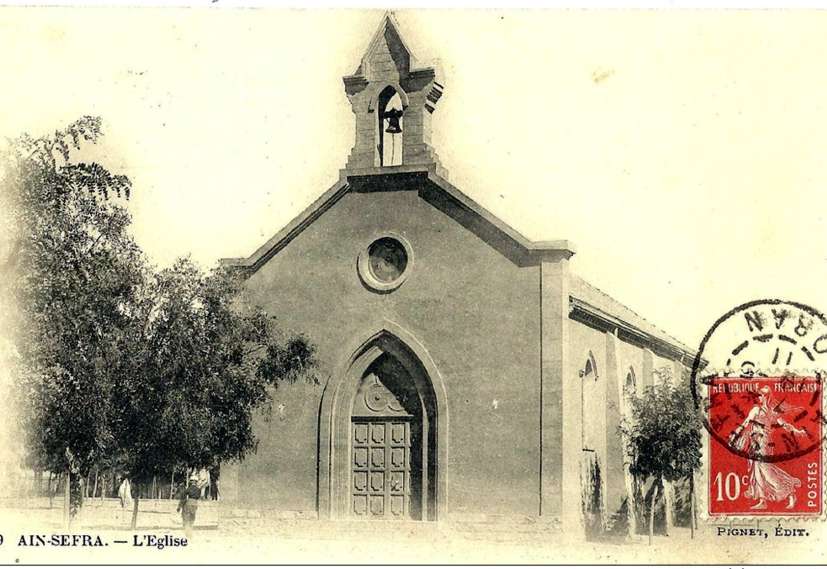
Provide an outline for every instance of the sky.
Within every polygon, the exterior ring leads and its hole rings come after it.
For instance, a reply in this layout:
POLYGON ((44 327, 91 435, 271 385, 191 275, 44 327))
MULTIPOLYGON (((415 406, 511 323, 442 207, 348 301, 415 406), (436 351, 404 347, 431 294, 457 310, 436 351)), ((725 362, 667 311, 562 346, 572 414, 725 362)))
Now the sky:
MULTIPOLYGON (((571 269, 692 347, 696 346, 714 321, 734 306, 758 298, 783 298, 827 310, 827 160, 827 106, 823 54, 827 52, 827 13, 762 11, 400 10, 395 13, 405 39, 421 63, 437 63, 445 92, 434 115, 433 143, 454 185, 531 240, 569 239, 578 246, 571 269)), ((340 78, 353 73, 382 16, 382 11, 240 9, 0 8, 0 137, 48 133, 87 113, 103 117, 106 136, 96 156, 109 168, 132 178, 135 192, 130 202, 136 239, 159 267, 186 253, 208 267, 221 257, 248 256, 336 181, 354 140, 354 119, 340 78)))

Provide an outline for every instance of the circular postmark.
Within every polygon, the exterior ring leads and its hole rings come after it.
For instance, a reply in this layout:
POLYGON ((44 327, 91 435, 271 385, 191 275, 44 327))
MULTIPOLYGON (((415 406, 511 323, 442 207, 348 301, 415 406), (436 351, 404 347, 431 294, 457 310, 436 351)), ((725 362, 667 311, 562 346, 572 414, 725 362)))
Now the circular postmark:
POLYGON ((806 455, 821 447, 826 422, 823 413, 823 388, 827 363, 827 318, 816 309, 800 303, 776 299, 763 299, 745 303, 732 309, 716 321, 703 338, 693 363, 690 383, 696 407, 702 410, 703 423, 713 439, 732 453, 749 460, 769 463, 787 461, 806 455))

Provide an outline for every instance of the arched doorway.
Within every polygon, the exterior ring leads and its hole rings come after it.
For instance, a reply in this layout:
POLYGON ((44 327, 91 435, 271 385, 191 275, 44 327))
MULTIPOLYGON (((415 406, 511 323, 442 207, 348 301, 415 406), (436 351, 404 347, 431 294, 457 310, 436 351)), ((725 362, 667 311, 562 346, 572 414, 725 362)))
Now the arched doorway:
POLYGON ((351 410, 351 494, 350 513, 353 517, 367 519, 408 519, 421 520, 428 504, 422 500, 429 494, 427 478, 428 424, 423 402, 409 371, 392 354, 382 353, 368 368, 361 379, 351 410))
POLYGON ((441 508, 440 496, 444 496, 444 478, 439 474, 440 455, 444 455, 444 427, 439 416, 440 402, 426 366, 414 350, 394 335, 384 331, 361 346, 350 360, 347 370, 332 380, 325 390, 320 411, 319 460, 319 509, 321 517, 373 520, 436 520, 441 508))

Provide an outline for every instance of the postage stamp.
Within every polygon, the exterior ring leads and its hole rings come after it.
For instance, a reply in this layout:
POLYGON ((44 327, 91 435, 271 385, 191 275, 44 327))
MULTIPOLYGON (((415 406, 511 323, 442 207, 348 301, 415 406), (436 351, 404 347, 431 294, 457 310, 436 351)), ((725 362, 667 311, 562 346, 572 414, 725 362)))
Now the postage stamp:
POLYGON ((713 516, 796 516, 819 517, 824 513, 824 491, 823 448, 825 419, 823 412, 825 355, 827 351, 827 324, 822 313, 806 305, 778 300, 759 300, 736 307, 716 322, 703 340, 692 373, 692 384, 696 402, 704 411, 704 421, 709 437, 709 460, 708 515, 713 516))

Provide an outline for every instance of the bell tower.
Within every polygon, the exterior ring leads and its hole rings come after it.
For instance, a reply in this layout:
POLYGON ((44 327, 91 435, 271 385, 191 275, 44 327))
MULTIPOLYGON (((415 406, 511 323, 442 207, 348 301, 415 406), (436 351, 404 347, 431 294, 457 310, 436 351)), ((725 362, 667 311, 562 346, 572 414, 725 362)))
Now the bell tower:
POLYGON ((432 67, 417 67, 414 57, 401 35, 395 17, 389 11, 384 16, 355 73, 342 79, 356 119, 356 134, 354 146, 349 156, 346 168, 351 171, 404 166, 439 166, 438 158, 431 146, 431 116, 442 94, 443 87, 436 79, 436 70, 432 67))

